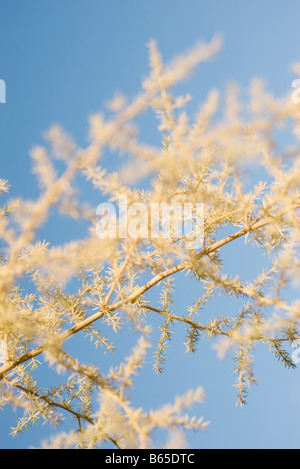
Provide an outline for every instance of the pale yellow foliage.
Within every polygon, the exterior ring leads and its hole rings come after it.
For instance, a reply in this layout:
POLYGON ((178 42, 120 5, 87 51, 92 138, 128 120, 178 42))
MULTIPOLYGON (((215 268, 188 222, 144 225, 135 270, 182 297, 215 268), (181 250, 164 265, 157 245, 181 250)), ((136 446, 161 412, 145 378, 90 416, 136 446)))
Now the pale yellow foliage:
POLYGON ((274 98, 261 81, 254 79, 249 86, 247 102, 243 102, 238 84, 228 84, 224 97, 220 90, 213 89, 192 119, 187 112, 191 95, 175 96, 170 91, 178 82, 188 77, 198 64, 212 58, 221 49, 221 39, 217 36, 208 44, 198 44, 190 51, 165 65, 155 42, 149 42, 150 75, 143 81, 141 93, 131 101, 118 93, 106 106, 113 115, 109 120, 103 112, 89 117, 89 145, 82 149, 56 124, 44 134, 48 145, 34 147, 31 152, 34 172, 41 190, 40 198, 33 201, 8 200, 8 181, 0 179, 0 191, 7 200, 1 207, 0 232, 2 243, 0 274, 0 339, 4 356, 0 369, 2 405, 11 404, 24 408, 24 413, 13 432, 18 433, 39 420, 61 424, 66 414, 75 418, 74 431, 58 433, 42 446, 46 448, 99 448, 107 442, 118 448, 151 448, 153 431, 158 428, 167 430, 166 448, 187 446, 186 429, 206 429, 207 421, 185 412, 193 405, 204 401, 204 389, 189 390, 183 397, 172 396, 174 402, 149 411, 136 407, 130 397, 136 375, 145 365, 148 356, 152 356, 154 372, 162 372, 175 322, 186 328, 186 350, 193 354, 202 336, 213 340, 220 356, 232 352, 237 374, 238 403, 244 404, 248 385, 255 381, 252 358, 257 344, 265 343, 286 366, 294 366, 284 345, 297 340, 300 317, 299 298, 291 302, 285 294, 287 286, 300 282, 299 250, 299 191, 300 169, 299 147, 300 107, 293 103, 290 96, 274 98), (187 249, 181 240, 150 239, 100 239, 96 234, 96 207, 81 200, 77 185, 80 180, 91 182, 100 200, 115 202, 120 194, 126 195, 130 204, 182 201, 203 202, 205 206, 204 247, 199 251, 187 249), (223 271, 221 264, 222 247, 234 244, 239 238, 258 246, 267 259, 263 271, 246 283, 238 275, 230 276, 223 271), (39 238, 39 233, 54 209, 64 217, 68 216, 86 225, 86 235, 81 239, 68 239, 60 246, 39 238), (199 298, 185 298, 192 304, 180 315, 173 310, 174 277, 180 273, 193 275, 199 283, 199 298), (140 141, 137 117, 150 108, 154 113, 163 139, 155 146, 140 141), (202 311, 218 292, 230 298, 237 297, 242 307, 225 316, 206 317, 202 311), (106 369, 106 354, 123 345, 118 335, 133 330, 137 337, 132 353, 114 368, 106 369), (61 379, 59 383, 50 378, 45 388, 38 380, 39 361, 57 371, 61 379), (121 163, 112 174, 105 167, 105 157, 116 152, 122 155, 121 163), (97 350, 95 363, 86 364, 80 352, 91 346, 97 350), (279 132, 284 125, 290 133, 290 145, 282 146, 279 132), (160 300, 154 305, 149 292, 157 285, 160 289, 160 300), (76 342, 76 358, 66 352, 66 345, 76 342), (162 319, 159 331, 153 329, 153 314, 162 319), (149 190, 142 189, 145 178, 152 183, 149 190), (56 165, 58 159, 66 165, 61 173, 56 165), (31 284, 27 292, 22 289, 24 279, 31 284))

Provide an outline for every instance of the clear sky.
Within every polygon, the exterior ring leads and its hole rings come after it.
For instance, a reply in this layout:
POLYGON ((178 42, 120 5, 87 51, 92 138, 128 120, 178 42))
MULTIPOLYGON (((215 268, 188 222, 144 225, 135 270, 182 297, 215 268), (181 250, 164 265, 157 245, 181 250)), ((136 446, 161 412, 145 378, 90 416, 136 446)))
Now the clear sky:
MULTIPOLYGON (((104 103, 118 90, 129 96, 136 95, 148 70, 147 43, 154 38, 166 60, 189 48, 199 39, 210 40, 215 33, 223 33, 224 49, 214 61, 201 67, 185 85, 197 104, 203 99, 207 91, 215 86, 221 88, 228 82, 234 80, 246 87, 254 76, 263 78, 276 95, 288 92, 295 77, 291 72, 291 64, 299 60, 300 21, 300 0, 184 0, 42 0, 0 0, 0 79, 5 80, 7 89, 7 104, 0 104, 0 177, 8 179, 12 187, 11 195, 15 197, 32 198, 38 193, 30 167, 29 151, 32 145, 42 141, 42 132, 55 122, 59 123, 82 145, 86 143, 87 116, 101 109, 104 103)), ((267 351, 258 351, 254 368, 259 379, 259 385, 251 388, 247 406, 242 409, 235 407, 231 358, 220 361, 209 344, 203 343, 194 357, 186 357, 180 336, 170 347, 169 353, 174 355, 166 367, 166 373, 154 379, 151 388, 143 375, 137 379, 136 401, 143 405, 155 406, 173 399, 173 390, 182 394, 191 387, 203 385, 207 395, 206 402, 197 409, 211 424, 206 433, 192 434, 191 445, 197 448, 300 448, 298 422, 300 415, 300 370, 288 371, 278 364, 267 351), (179 380, 178 373, 179 366, 182 371, 179 380)), ((0 413, 0 448, 14 448, 35 445, 50 432, 48 428, 38 427, 14 440, 8 437, 8 425, 14 424, 14 412, 6 411, 0 413)), ((256 270, 256 259, 245 256, 244 260, 232 258, 232 253, 226 248, 223 253, 231 272, 247 276, 256 270)), ((183 277, 178 277, 178 309, 184 308, 182 290, 192 289, 183 277)), ((54 242, 59 240, 60 234, 53 229, 50 233, 54 242)), ((152 134, 146 130, 145 137, 151 140, 152 134)), ((218 305, 229 311, 230 304, 218 305)))

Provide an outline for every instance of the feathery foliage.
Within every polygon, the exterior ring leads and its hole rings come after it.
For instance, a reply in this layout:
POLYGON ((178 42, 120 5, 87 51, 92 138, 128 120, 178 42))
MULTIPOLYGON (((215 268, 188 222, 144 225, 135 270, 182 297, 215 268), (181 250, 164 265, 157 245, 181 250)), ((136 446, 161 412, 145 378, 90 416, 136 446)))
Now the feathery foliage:
POLYGON ((43 443, 43 447, 66 448, 98 448, 107 443, 118 448, 148 448, 153 446, 153 433, 157 428, 176 433, 165 447, 184 445, 184 430, 206 428, 207 422, 186 412, 192 405, 203 401, 204 393, 201 387, 157 409, 146 410, 135 406, 132 396, 135 377, 151 358, 154 372, 163 372, 169 345, 178 327, 184 328, 186 352, 194 354, 203 339, 215 342, 220 354, 231 353, 236 377, 237 403, 243 405, 246 401, 249 385, 256 381, 253 360, 256 346, 263 344, 287 367, 294 367, 286 346, 299 338, 300 299, 289 300, 288 291, 300 277, 299 249, 300 109, 288 96, 274 98, 264 87, 263 83, 254 78, 244 100, 237 85, 229 85, 224 95, 213 89, 192 120, 185 111, 191 96, 174 96, 171 91, 176 84, 189 76, 196 66, 214 56, 221 49, 221 40, 218 36, 208 44, 198 44, 190 51, 165 65, 155 42, 149 44, 150 76, 142 82, 142 92, 131 102, 119 94, 110 101, 106 111, 89 117, 89 144, 82 149, 57 125, 45 132, 45 147, 35 146, 30 153, 41 193, 36 201, 10 200, 8 181, 0 179, 1 206, 0 211, 1 261, 0 270, 0 337, 3 353, 0 369, 1 387, 1 406, 12 405, 24 410, 12 432, 13 436, 41 421, 61 426, 62 431, 43 443), (97 222, 96 207, 81 200, 77 190, 81 183, 88 181, 96 191, 100 201, 117 202, 120 195, 126 196, 129 207, 140 202, 144 204, 198 202, 205 204, 203 249, 188 249, 181 238, 131 237, 99 238, 96 233, 97 222), (237 243, 236 256, 244 244, 253 243, 261 253, 263 266, 257 277, 247 281, 223 271, 222 248, 237 243), (62 245, 53 245, 49 240, 39 239, 40 228, 55 216, 59 230, 59 215, 83 222, 87 232, 81 239, 63 240, 62 245), (199 298, 189 298, 189 291, 183 292, 190 305, 186 311, 176 312, 174 279, 181 271, 199 284, 199 298), (140 142, 137 118, 149 108, 157 119, 161 142, 158 146, 140 142), (206 315, 206 308, 220 295, 232 299, 232 311, 227 314, 217 311, 212 318, 206 315), (121 331, 134 331, 137 344, 128 356, 120 337, 121 331), (110 172, 105 166, 105 157, 117 153, 124 157, 116 172, 110 172), (289 145, 282 146, 280 131, 284 126, 289 135, 289 145), (110 367, 112 353, 122 356, 120 363, 110 367), (72 431, 64 431, 67 416, 71 417, 72 431), (150 294, 158 289, 159 295, 157 302, 150 294))

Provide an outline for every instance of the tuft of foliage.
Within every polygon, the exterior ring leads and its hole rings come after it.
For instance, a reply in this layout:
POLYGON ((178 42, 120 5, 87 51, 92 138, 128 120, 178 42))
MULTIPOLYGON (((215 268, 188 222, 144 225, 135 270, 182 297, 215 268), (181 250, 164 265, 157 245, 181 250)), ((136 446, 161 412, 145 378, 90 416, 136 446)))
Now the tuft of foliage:
POLYGON ((41 421, 64 427, 68 415, 73 423, 72 431, 62 431, 41 445, 46 448, 99 448, 107 444, 120 448, 149 448, 154 446, 153 434, 157 428, 173 432, 173 440, 165 445, 185 446, 183 430, 206 429, 208 421, 185 412, 193 405, 204 400, 204 391, 199 387, 157 409, 146 410, 135 406, 133 394, 135 377, 147 364, 146 357, 152 353, 154 372, 163 372, 169 345, 178 328, 184 328, 186 352, 194 353, 204 338, 214 343, 220 355, 231 352, 236 376, 237 404, 245 405, 249 386, 256 381, 253 364, 255 347, 265 344, 286 367, 295 367, 286 346, 299 340, 300 300, 289 301, 288 290, 300 275, 299 248, 300 239, 299 206, 300 154, 299 150, 300 108, 287 96, 276 98, 269 94, 262 83, 255 78, 247 91, 248 101, 241 100, 238 86, 229 85, 224 97, 218 90, 212 90, 192 120, 185 109, 192 96, 175 96, 170 91, 176 84, 188 77, 198 64, 212 58, 221 48, 222 40, 216 36, 210 43, 197 45, 185 54, 165 65, 155 42, 149 42, 149 77, 143 81, 141 93, 131 101, 119 94, 110 101, 107 110, 89 117, 89 144, 81 149, 61 127, 54 125, 45 134, 45 146, 35 146, 30 154, 41 191, 36 201, 9 200, 9 182, 1 179, 0 233, 1 239, 0 275, 1 407, 12 405, 24 410, 12 432, 13 436, 41 421), (96 232, 97 222, 96 207, 78 197, 78 188, 88 181, 99 194, 99 201, 117 202, 120 195, 126 196, 129 205, 142 202, 148 206, 153 203, 200 202, 205 206, 203 248, 195 250, 186 247, 183 237, 168 239, 151 236, 99 238, 96 232), (239 256, 243 248, 242 240, 261 252, 263 269, 256 277, 248 281, 224 271, 222 248, 236 243, 234 255, 239 256), (81 239, 63 240, 61 246, 39 238, 41 226, 54 219, 58 230, 60 214, 82 223, 87 229, 81 239), (158 147, 140 142, 136 119, 149 108, 157 119, 161 139, 158 147), (199 297, 191 299, 187 290, 185 296, 190 305, 185 311, 177 312, 176 289, 172 279, 182 272, 198 283, 199 297), (205 315, 218 296, 231 300, 232 312, 205 315), (124 156, 118 171, 109 172, 104 163, 106 153, 124 156), (134 333, 137 344, 127 357, 128 342, 120 339, 123 330, 125 334, 134 333), (290 133, 289 145, 283 148, 279 131, 284 126, 290 133), (118 363, 110 356, 114 350, 121 359, 118 363), (150 294, 159 289, 158 301, 150 294))

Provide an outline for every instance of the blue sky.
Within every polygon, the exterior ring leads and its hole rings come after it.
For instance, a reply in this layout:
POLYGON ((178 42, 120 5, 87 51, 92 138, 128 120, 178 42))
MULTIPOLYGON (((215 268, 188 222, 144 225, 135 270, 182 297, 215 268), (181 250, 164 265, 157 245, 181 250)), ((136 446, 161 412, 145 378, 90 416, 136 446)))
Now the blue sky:
MULTIPOLYGON (((148 72, 147 44, 151 38, 156 39, 163 57, 167 60, 189 48, 199 39, 210 40, 214 34, 220 32, 224 38, 224 49, 213 62, 203 65, 183 87, 192 95, 196 104, 203 100, 208 90, 215 87, 222 89, 226 83, 233 80, 246 87, 253 76, 264 78, 275 95, 288 92, 295 77, 291 72, 291 64, 299 60, 299 40, 300 0, 266 0, 262 1, 214 0, 153 0, 149 2, 138 0, 0 0, 0 79, 5 80, 7 89, 7 104, 0 104, 0 141, 1 177, 10 180, 12 197, 32 198, 38 194, 35 179, 31 173, 29 151, 33 144, 42 143, 42 134, 52 123, 59 123, 82 145, 86 144, 88 115, 102 109, 104 103, 118 90, 131 97, 138 93, 141 81, 148 72)), ((259 350, 255 364, 259 385, 251 389, 247 407, 242 409, 235 407, 231 358, 219 361, 208 343, 203 342, 194 357, 186 357, 182 343, 182 330, 178 330, 178 339, 169 347, 173 358, 167 364, 165 374, 154 378, 150 388, 143 374, 137 381, 136 401, 141 405, 159 405, 172 399, 174 389, 182 394, 191 387, 203 385, 207 394, 206 402, 199 407, 199 413, 212 422, 206 434, 192 435, 191 442, 194 447, 213 448, 296 448, 300 447, 297 421, 300 415, 300 370, 289 371, 280 366, 266 350, 259 350), (179 380, 178 370, 179 364, 182 372, 179 380)), ((8 426, 15 423, 13 411, 5 411, 0 414, 0 447, 15 448, 38 444, 41 435, 45 436, 49 429, 39 428, 14 440, 8 437, 8 426)), ((230 248, 224 248, 225 263, 231 271, 249 277, 256 269, 259 256, 253 258, 245 251, 244 263, 233 257, 230 248)), ((185 308, 182 292, 189 290, 193 299, 196 286, 191 286, 182 275, 176 279, 178 287, 177 309, 185 308)), ((145 128, 142 135, 150 142, 155 136, 154 130, 145 128)), ((53 242, 59 241, 60 234, 51 227, 49 235, 53 242)), ((218 307, 229 312, 231 304, 219 303, 218 307)))

